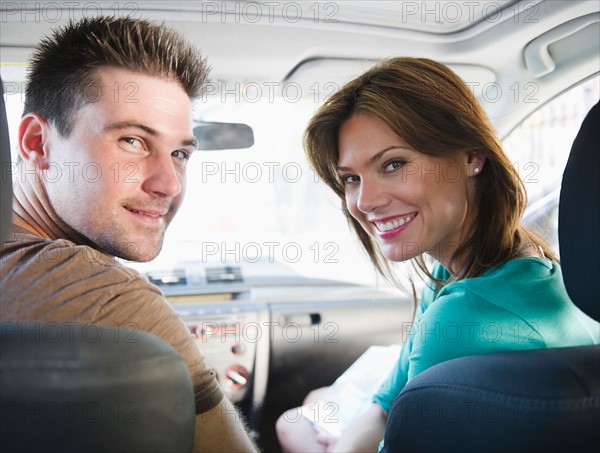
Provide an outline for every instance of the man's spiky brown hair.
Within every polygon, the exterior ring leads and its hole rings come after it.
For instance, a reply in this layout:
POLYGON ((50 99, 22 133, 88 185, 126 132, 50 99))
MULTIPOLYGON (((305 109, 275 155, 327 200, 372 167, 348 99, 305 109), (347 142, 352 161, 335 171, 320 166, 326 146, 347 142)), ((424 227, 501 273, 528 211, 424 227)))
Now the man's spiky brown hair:
POLYGON ((84 105, 98 98, 100 83, 96 76, 96 69, 111 66, 150 76, 176 80, 191 99, 198 97, 207 78, 209 70, 198 49, 185 41, 178 33, 162 24, 126 17, 115 17, 100 16, 69 23, 41 41, 32 58, 26 89, 24 114, 35 112, 51 122, 64 137, 70 134, 72 115, 84 105))

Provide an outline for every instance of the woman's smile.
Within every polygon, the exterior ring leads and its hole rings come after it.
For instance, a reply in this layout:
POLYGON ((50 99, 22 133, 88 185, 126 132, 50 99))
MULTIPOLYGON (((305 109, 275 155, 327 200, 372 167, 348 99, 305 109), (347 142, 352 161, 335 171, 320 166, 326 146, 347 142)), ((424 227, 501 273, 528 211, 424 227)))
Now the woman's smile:
POLYGON ((395 237, 408 228, 418 214, 417 212, 407 214, 403 214, 398 216, 393 216, 380 219, 376 219, 371 221, 375 226, 377 233, 381 239, 387 239, 395 237))

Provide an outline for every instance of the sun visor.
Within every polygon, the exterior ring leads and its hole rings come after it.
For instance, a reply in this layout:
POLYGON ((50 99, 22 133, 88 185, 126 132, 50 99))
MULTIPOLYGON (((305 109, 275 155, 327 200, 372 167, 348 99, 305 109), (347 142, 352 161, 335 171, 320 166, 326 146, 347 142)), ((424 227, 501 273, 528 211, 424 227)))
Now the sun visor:
MULTIPOLYGON (((348 59, 316 58, 301 62, 292 70, 285 80, 286 84, 298 84, 303 93, 313 93, 316 99, 322 100, 341 88, 345 84, 366 71, 376 64, 377 60, 361 59, 348 59)), ((481 98, 482 90, 489 89, 490 85, 495 83, 496 77, 495 73, 488 68, 476 65, 460 64, 448 64, 467 84, 473 91, 477 98, 481 98)))

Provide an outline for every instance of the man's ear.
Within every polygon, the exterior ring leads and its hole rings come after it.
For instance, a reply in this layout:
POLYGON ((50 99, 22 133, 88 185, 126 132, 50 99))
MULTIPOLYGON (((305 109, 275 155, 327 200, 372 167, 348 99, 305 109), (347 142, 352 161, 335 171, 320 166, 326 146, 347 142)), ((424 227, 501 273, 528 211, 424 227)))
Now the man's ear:
POLYGON ((484 167, 486 161, 486 157, 480 152, 474 152, 468 154, 467 167, 467 176, 475 176, 481 173, 484 167))
POLYGON ((49 160, 48 151, 48 144, 51 132, 51 128, 48 122, 42 117, 35 113, 29 113, 22 118, 19 126, 18 137, 19 154, 24 161, 34 165, 42 169, 47 169, 49 160))

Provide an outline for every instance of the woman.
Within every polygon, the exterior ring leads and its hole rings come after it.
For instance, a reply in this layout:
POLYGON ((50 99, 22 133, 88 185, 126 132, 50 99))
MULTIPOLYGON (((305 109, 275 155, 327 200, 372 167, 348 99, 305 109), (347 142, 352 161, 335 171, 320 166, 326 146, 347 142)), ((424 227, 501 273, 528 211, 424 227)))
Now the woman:
POLYGON ((373 406, 349 426, 338 440, 318 434, 306 420, 282 416, 276 426, 285 451, 377 451, 385 429, 386 417, 394 399, 410 379, 433 365, 456 357, 504 351, 599 343, 598 323, 581 313, 569 299, 564 288, 557 258, 541 239, 519 223, 527 202, 523 182, 504 152, 485 114, 466 84, 446 66, 428 59, 395 58, 383 61, 336 92, 314 116, 306 129, 305 144, 308 158, 320 176, 342 200, 343 211, 378 271, 395 283, 390 263, 413 259, 430 279, 415 310, 415 322, 395 367, 373 399, 373 406), (429 273, 423 256, 433 257, 435 264, 429 273))

